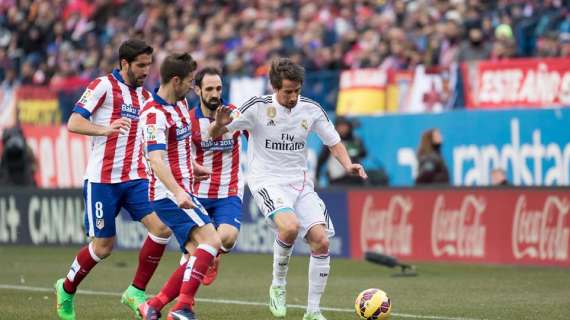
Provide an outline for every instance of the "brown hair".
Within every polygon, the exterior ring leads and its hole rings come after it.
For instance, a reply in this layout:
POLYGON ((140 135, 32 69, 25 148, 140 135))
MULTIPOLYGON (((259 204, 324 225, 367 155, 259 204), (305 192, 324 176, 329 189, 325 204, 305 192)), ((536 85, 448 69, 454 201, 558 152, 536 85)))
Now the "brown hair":
POLYGON ((136 59, 139 55, 144 54, 152 55, 154 49, 144 41, 139 39, 130 39, 125 41, 120 45, 119 50, 119 67, 120 65, 120 61, 125 60, 130 64, 136 59))
POLYGON ((304 80, 304 75, 305 71, 303 67, 295 63, 289 58, 277 58, 272 61, 269 73, 269 77, 271 85, 275 89, 281 89, 284 79, 296 82, 302 84, 304 80))
POLYGON ((434 142, 433 138, 434 132, 438 130, 439 129, 431 128, 433 129, 426 130, 422 135, 420 144, 418 148, 417 153, 418 158, 421 156, 434 152, 433 143, 434 142))
POLYGON ((194 80, 196 86, 200 88, 201 88, 202 82, 205 75, 216 75, 220 77, 220 79, 222 78, 222 74, 220 70, 218 68, 212 67, 206 67, 197 72, 197 73, 194 80))
POLYGON ((196 70, 197 66, 196 62, 189 53, 184 53, 180 54, 172 54, 166 57, 162 63, 160 67, 160 71, 161 83, 165 84, 169 82, 172 78, 177 77, 183 79, 196 70))

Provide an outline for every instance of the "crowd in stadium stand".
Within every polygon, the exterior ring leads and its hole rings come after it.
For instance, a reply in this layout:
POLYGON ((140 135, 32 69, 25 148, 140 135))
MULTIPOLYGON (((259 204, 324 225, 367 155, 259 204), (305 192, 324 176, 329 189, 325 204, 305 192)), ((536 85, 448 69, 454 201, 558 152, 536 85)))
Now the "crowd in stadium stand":
MULTIPOLYGON (((308 71, 367 67, 406 70, 418 65, 446 67, 457 61, 535 56, 542 57, 570 56, 570 13, 568 0, 504 0, 494 1, 472 0, 411 0, 407 1, 357 0, 241 0, 237 1, 205 0, 135 0, 0 0, 0 80, 6 86, 14 83, 31 84, 47 84, 56 89, 72 88, 109 71, 117 65, 116 57, 118 44, 130 36, 144 37, 156 49, 155 60, 159 62, 169 51, 190 51, 201 66, 210 65, 221 67, 226 75, 266 75, 266 62, 274 56, 288 56, 305 66, 308 71)), ((158 75, 154 69, 150 81, 156 83, 158 75)))

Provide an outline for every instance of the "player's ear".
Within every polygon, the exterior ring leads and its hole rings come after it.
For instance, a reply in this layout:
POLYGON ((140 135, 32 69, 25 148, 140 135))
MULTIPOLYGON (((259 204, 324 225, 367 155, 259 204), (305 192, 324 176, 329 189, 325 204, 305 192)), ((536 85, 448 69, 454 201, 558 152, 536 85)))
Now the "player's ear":
POLYGON ((201 95, 201 88, 197 85, 195 83, 193 87, 194 91, 199 98, 201 95))
POLYGON ((127 69, 128 69, 129 65, 129 62, 125 59, 121 59, 120 62, 120 70, 127 69))

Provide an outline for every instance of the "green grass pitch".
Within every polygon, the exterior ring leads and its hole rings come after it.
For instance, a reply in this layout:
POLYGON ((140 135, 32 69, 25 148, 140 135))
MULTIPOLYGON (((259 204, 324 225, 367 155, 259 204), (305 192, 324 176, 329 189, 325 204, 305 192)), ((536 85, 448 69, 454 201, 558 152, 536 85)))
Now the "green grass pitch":
MULTIPOLYGON (((374 287, 380 288, 387 292, 393 301, 392 319, 439 319, 443 320, 522 319, 570 320, 570 269, 555 268, 416 263, 419 276, 410 278, 392 277, 393 270, 368 263, 333 258, 330 279, 321 305, 327 309, 322 313, 330 320, 343 320, 358 319, 354 312, 354 299, 361 290, 374 287)), ((55 298, 52 288, 56 279, 65 275, 77 248, 11 246, 1 246, 0 251, 0 319, 55 319, 55 298)), ((268 288, 271 278, 271 255, 232 254, 223 257, 218 279, 212 286, 200 288, 196 310, 199 319, 273 319, 266 305, 268 288)), ((132 313, 119 302, 119 296, 132 279, 137 260, 137 252, 115 251, 111 257, 96 267, 79 288, 88 292, 79 292, 75 300, 78 319, 133 319, 132 313)), ((290 265, 288 281, 288 313, 286 319, 301 319, 304 311, 301 306, 306 304, 308 257, 294 256, 290 265)), ((180 255, 175 252, 167 252, 148 288, 149 293, 155 294, 177 265, 180 255)))

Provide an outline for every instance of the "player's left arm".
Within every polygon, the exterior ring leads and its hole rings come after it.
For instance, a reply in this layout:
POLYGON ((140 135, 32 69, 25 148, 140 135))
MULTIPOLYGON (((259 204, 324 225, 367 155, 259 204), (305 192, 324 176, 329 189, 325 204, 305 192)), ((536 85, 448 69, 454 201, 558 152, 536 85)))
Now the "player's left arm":
POLYGON ((332 155, 340 162, 347 172, 353 175, 361 177, 363 179, 367 179, 367 175, 362 165, 356 163, 352 163, 345 146, 340 141, 334 145, 329 147, 332 155))
POLYGON ((322 108, 321 110, 317 110, 317 116, 312 126, 312 130, 316 132, 316 133, 324 144, 329 147, 331 154, 338 160, 348 173, 362 178, 363 179, 367 179, 367 175, 362 165, 352 162, 346 148, 342 143, 339 135, 334 126, 322 108))

